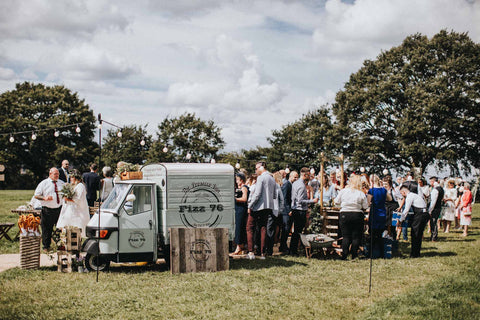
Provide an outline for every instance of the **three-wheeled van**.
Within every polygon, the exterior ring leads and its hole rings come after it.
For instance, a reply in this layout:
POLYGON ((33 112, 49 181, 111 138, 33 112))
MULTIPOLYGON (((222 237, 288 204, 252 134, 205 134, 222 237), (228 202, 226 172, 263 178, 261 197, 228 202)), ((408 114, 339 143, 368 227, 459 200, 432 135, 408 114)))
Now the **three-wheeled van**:
POLYGON ((154 262, 163 257, 169 265, 170 245, 169 228, 229 228, 229 240, 233 241, 234 225, 234 171, 232 166, 227 164, 161 163, 142 166, 143 179, 139 180, 123 180, 117 182, 108 197, 91 219, 86 228, 87 239, 82 247, 86 254, 86 266, 91 270, 102 270, 109 267, 110 262, 154 262))

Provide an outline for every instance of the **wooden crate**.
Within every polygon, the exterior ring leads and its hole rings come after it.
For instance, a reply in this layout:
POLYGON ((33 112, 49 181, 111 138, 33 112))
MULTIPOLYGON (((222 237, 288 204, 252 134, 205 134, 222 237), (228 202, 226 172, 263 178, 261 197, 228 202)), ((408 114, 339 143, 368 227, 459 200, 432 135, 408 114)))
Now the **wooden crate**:
POLYGON ((70 273, 73 271, 72 267, 72 263, 75 256, 75 255, 70 252, 64 251, 57 251, 57 271, 60 272, 66 273, 70 273))
POLYGON ((139 171, 129 171, 131 172, 126 171, 128 172, 122 172, 120 176, 121 178, 121 180, 134 180, 139 179, 139 180, 143 179, 143 172, 139 171))
POLYGON ((82 242, 81 239, 81 230, 78 228, 67 228, 66 231, 66 242, 65 247, 67 251, 80 251, 82 242))
POLYGON ((40 264, 40 251, 41 237, 33 236, 20 236, 20 267, 23 269, 34 269, 39 268, 40 264))
POLYGON ((229 254, 228 256, 229 234, 227 228, 196 228, 192 229, 182 228, 170 228, 170 255, 171 273, 205 272, 212 272, 225 270, 229 270, 229 254))

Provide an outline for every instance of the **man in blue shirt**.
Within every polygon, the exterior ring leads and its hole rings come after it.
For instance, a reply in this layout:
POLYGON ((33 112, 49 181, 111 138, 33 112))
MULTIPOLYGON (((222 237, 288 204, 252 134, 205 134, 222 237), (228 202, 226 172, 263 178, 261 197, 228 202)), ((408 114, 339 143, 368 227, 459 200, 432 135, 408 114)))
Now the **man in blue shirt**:
POLYGON ((252 260, 255 259, 254 250, 254 233, 260 236, 261 248, 260 246, 261 259, 265 259, 266 239, 266 234, 268 215, 273 214, 274 204, 274 200, 276 197, 276 182, 269 172, 267 171, 265 162, 261 161, 256 164, 256 173, 258 176, 256 184, 255 184, 248 203, 247 234, 248 254, 247 258, 252 260))
POLYGON ((310 179, 310 170, 304 166, 300 171, 300 179, 293 183, 292 188, 292 207, 291 216, 293 220, 294 226, 294 231, 291 238, 289 254, 294 256, 298 255, 298 245, 300 234, 303 230, 306 224, 306 215, 309 204, 318 202, 318 198, 312 199, 313 200, 308 199, 306 187, 310 179))

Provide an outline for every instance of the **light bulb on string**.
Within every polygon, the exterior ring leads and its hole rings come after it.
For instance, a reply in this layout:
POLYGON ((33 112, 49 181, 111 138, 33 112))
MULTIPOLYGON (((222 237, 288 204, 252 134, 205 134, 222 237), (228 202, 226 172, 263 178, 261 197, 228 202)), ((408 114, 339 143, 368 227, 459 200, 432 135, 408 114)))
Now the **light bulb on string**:
POLYGON ((15 141, 15 137, 14 139, 13 135, 10 135, 9 142, 12 143, 15 141))
POLYGON ((166 153, 168 152, 168 149, 166 145, 162 150, 165 154, 166 153))
POLYGON ((239 162, 237 160, 237 162, 235 166, 236 169, 240 169, 241 166, 239 162))
POLYGON ((101 130, 102 128, 102 124, 100 124, 102 123, 98 124, 97 128, 101 130))
POLYGON ((365 167, 360 167, 360 172, 364 173, 365 171, 365 167))
POLYGON ((81 128, 77 125, 75 131, 77 132, 75 133, 80 133, 81 132, 81 128))
POLYGON ((288 175, 290 172, 289 166, 287 164, 285 171, 288 175))
POLYGON ((121 138, 122 137, 122 133, 120 129, 117 133, 117 137, 121 138))
POLYGON ((389 170, 385 168, 383 171, 383 173, 385 176, 389 174, 389 170))
POLYGON ((213 157, 210 162, 211 164, 215 164, 216 162, 216 161, 213 157))
POLYGON ((36 134, 33 132, 32 133, 31 138, 32 140, 36 140, 37 138, 36 134))
POLYGON ((60 133, 58 130, 55 130, 54 133, 54 137, 59 137, 60 133))
POLYGON ((315 170, 316 169, 312 168, 311 167, 310 172, 313 176, 315 174, 315 170))
POLYGON ((142 138, 141 142, 140 140, 140 145, 143 146, 145 146, 145 140, 142 138))
POLYGON ((189 160, 191 159, 192 155, 189 151, 186 155, 186 159, 189 160))

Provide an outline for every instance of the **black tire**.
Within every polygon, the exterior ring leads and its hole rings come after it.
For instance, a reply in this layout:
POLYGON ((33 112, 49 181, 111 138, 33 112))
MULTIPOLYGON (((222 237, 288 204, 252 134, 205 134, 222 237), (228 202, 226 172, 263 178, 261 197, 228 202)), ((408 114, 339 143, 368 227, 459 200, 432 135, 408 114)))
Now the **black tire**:
MULTIPOLYGON (((97 271, 97 255, 87 254, 85 258, 85 264, 86 268, 90 271, 97 271)), ((108 270, 110 265, 110 261, 100 256, 99 258, 98 256, 98 270, 101 271, 106 271, 108 270)))

